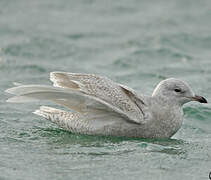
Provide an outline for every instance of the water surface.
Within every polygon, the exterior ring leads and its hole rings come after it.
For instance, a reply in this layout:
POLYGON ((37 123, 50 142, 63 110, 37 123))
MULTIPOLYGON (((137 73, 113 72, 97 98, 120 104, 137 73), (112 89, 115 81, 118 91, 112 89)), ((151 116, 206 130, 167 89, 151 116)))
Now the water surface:
POLYGON ((188 103, 184 109, 185 114, 183 126, 171 140, 154 140, 88 136, 72 134, 43 119, 32 114, 33 110, 37 109, 41 103, 25 104, 9 104, 4 102, 8 96, 3 90, 13 86, 13 82, 44 84, 49 84, 49 71, 63 71, 93 73, 107 76, 116 81, 127 85, 142 93, 150 95, 158 82, 169 77, 181 78, 189 83, 197 93, 206 97, 211 103, 211 1, 183 0, 172 1, 122 0, 117 1, 105 0, 80 0, 76 1, 70 0, 38 0, 34 1, 30 0, 0 0, 0 88, 0 179, 5 180, 32 180, 41 179, 45 180, 86 179, 119 179, 123 180, 132 179, 155 179, 165 180, 172 179, 176 180, 185 179, 208 179, 208 175, 211 170, 211 104, 203 105, 195 103, 188 103))

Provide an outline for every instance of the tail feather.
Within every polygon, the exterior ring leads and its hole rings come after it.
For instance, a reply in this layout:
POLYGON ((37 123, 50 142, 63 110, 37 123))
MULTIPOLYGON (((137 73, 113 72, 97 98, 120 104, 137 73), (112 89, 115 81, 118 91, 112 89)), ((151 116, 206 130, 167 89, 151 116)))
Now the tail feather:
POLYGON ((67 130, 70 130, 74 132, 77 132, 75 126, 78 124, 74 122, 77 122, 79 120, 80 114, 71 112, 68 112, 58 109, 46 106, 41 106, 40 109, 37 110, 33 112, 33 113, 37 115, 45 118, 51 121, 61 127, 67 130))
POLYGON ((40 109, 37 110, 33 112, 35 114, 51 121, 61 127, 65 129, 75 133, 92 134, 99 134, 103 135, 101 131, 105 128, 103 127, 111 126, 117 122, 117 123, 122 121, 121 117, 118 117, 111 113, 112 114, 103 113, 105 114, 92 114, 92 117, 89 117, 89 115, 84 115, 80 113, 74 112, 68 112, 54 108, 45 106, 41 106, 40 109))
POLYGON ((40 109, 34 111, 33 113, 39 116, 41 116, 47 119, 51 119, 49 118, 53 115, 51 114, 58 114, 62 112, 63 111, 55 108, 54 108, 46 106, 41 106, 40 109))

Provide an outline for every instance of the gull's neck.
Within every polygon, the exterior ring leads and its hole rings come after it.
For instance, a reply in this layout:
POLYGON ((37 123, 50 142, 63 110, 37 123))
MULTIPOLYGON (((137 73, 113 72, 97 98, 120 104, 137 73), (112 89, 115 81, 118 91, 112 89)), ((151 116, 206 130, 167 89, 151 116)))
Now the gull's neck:
POLYGON ((182 107, 182 105, 177 101, 173 98, 171 98, 161 95, 156 95, 152 96, 152 99, 162 106, 169 106, 176 107, 174 106, 178 107, 182 107))

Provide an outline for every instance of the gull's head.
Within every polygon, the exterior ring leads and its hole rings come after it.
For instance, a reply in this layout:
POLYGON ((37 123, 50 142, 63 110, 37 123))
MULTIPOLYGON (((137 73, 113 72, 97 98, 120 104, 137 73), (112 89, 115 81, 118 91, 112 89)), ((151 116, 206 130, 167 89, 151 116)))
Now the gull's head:
POLYGON ((154 97, 158 97, 164 99, 162 100, 173 102, 177 104, 182 105, 188 102, 193 101, 197 101, 201 103, 207 103, 207 101, 204 97, 196 95, 195 94, 187 83, 181 80, 173 78, 169 78, 160 82, 155 89, 152 95, 154 97))

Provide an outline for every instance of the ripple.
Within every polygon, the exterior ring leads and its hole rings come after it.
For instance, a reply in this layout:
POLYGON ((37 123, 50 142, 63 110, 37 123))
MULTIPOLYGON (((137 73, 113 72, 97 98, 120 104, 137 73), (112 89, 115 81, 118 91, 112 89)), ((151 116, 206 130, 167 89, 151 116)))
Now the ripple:
POLYGON ((32 71, 41 72, 43 73, 46 72, 46 69, 39 65, 33 64, 29 65, 26 65, 20 66, 20 69, 25 70, 32 72, 32 71))
POLYGON ((162 57, 168 57, 172 59, 172 58, 181 60, 181 62, 186 62, 193 59, 193 57, 192 56, 179 51, 180 50, 174 50, 170 48, 164 47, 160 47, 162 48, 158 48, 152 49, 153 48, 145 49, 140 49, 133 52, 133 55, 137 56, 144 55, 144 56, 161 58, 162 57), (185 59, 186 61, 183 60, 185 59))
POLYGON ((186 107, 185 106, 184 111, 186 115, 186 117, 193 119, 197 119, 198 120, 207 122, 211 123, 210 119, 211 115, 211 109, 208 107, 201 106, 197 105, 193 106, 186 107))
POLYGON ((8 55, 16 57, 37 58, 35 57, 42 58, 49 58, 56 59, 60 57, 66 57, 74 53, 74 49, 75 50, 73 46, 67 42, 50 38, 43 38, 39 37, 39 38, 36 37, 31 39, 27 42, 23 42, 15 43, 11 44, 4 48, 3 47, 3 52, 7 55, 8 55))

